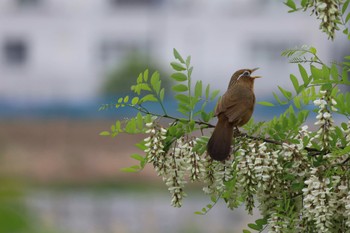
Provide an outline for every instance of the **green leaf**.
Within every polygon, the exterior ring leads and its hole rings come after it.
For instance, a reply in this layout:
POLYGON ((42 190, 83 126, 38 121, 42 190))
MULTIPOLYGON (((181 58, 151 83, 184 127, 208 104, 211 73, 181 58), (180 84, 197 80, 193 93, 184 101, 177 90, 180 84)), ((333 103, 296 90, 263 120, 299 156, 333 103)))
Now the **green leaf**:
POLYGON ((190 100, 188 96, 183 94, 177 94, 176 96, 175 94, 175 99, 183 103, 188 104, 190 103, 190 100))
POLYGON ((125 132, 130 133, 137 133, 136 125, 136 121, 135 118, 131 118, 133 119, 130 119, 127 123, 125 127, 125 132))
POLYGON ((160 91, 159 96, 161 101, 162 101, 164 100, 164 96, 165 92, 164 94, 165 90, 163 87, 160 91))
POLYGON ((294 101, 294 105, 299 109, 301 108, 300 98, 297 96, 296 96, 293 101, 294 101))
POLYGON ((301 75, 304 82, 304 86, 306 87, 309 83, 310 82, 309 79, 308 75, 304 67, 300 64, 298 64, 299 71, 301 75))
POLYGON ((278 86, 279 89, 286 99, 289 100, 292 98, 292 93, 291 92, 286 90, 280 86, 278 86))
POLYGON ((191 108, 186 104, 187 105, 183 104, 179 104, 179 111, 182 112, 186 112, 186 113, 191 111, 191 108))
POLYGON ((179 84, 172 87, 173 92, 174 91, 177 92, 183 92, 188 91, 188 87, 186 85, 182 84, 179 84))
POLYGON ((299 83, 297 78, 292 74, 290 74, 290 78, 294 88, 297 94, 298 92, 299 94, 299 83))
POLYGON ((136 118, 135 117, 136 121, 136 124, 138 129, 141 131, 144 129, 143 117, 141 113, 142 112, 138 112, 136 118))
POLYGON ((264 106, 268 106, 271 107, 276 106, 272 103, 267 101, 261 101, 257 103, 264 106))
POLYGON ((143 78, 145 82, 147 82, 149 74, 149 70, 147 69, 146 69, 143 74, 143 78))
POLYGON ((123 101, 125 102, 123 103, 127 103, 129 100, 129 96, 125 96, 123 101))
POLYGON ((248 227, 254 230, 260 231, 261 229, 262 231, 262 227, 252 223, 251 223, 247 225, 249 226, 248 227))
POLYGON ((323 79, 327 81, 330 80, 330 68, 328 66, 324 65, 323 64, 322 69, 323 79))
POLYGON ((348 23, 350 19, 350 13, 348 13, 345 20, 345 23, 348 23))
POLYGON ((134 105, 137 105, 139 101, 139 97, 134 97, 131 102, 133 106, 134 105))
POLYGON ((343 69, 342 74, 342 82, 344 83, 348 82, 348 71, 345 69, 343 69))
POLYGON ((343 5, 342 8, 342 14, 343 16, 346 11, 348 7, 350 0, 346 0, 343 5))
POLYGON ((301 0, 301 3, 300 3, 303 8, 307 6, 308 0, 301 0))
POLYGON ((310 47, 309 51, 314 55, 318 54, 317 53, 317 52, 316 48, 312 47, 310 47))
POLYGON ((292 187, 291 185, 292 190, 297 192, 301 191, 304 187, 304 183, 300 182, 295 182, 297 183, 292 183, 292 187))
POLYGON ((179 60, 182 64, 185 64, 185 61, 184 60, 177 50, 174 48, 173 51, 174 57, 179 60))
POLYGON ((286 0, 288 1, 284 2, 284 4, 291 8, 292 10, 293 8, 293 11, 297 10, 296 5, 293 0, 286 0))
POLYGON ((103 136, 110 136, 110 132, 108 131, 103 131, 98 135, 103 136))
POLYGON ((141 162, 145 160, 146 159, 142 156, 138 154, 132 154, 130 157, 141 162))
POLYGON ((333 153, 335 154, 333 155, 340 156, 350 153, 350 146, 347 146, 343 149, 332 152, 333 153))
POLYGON ((202 96, 202 81, 197 81, 195 87, 195 97, 199 98, 200 97, 202 96))
POLYGON ((268 223, 266 219, 262 218, 264 219, 257 219, 255 222, 256 224, 262 226, 267 224, 268 223))
POLYGON ((330 72, 333 79, 333 80, 338 81, 339 79, 338 69, 335 64, 332 64, 330 72))
POLYGON ((199 215, 204 215, 203 212, 197 211, 195 212, 194 213, 194 214, 199 215))
POLYGON ((170 63, 173 69, 177 71, 183 71, 187 69, 181 64, 176 62, 172 62, 170 63))
POLYGON ((135 172, 139 172, 141 168, 140 167, 139 165, 134 165, 134 166, 123 168, 122 167, 121 171, 131 173, 135 172))
POLYGON ((188 56, 186 59, 186 66, 189 67, 190 65, 191 60, 191 56, 188 56))
POLYGON ((245 229, 244 228, 243 233, 251 233, 251 231, 245 229))
POLYGON ((220 90, 214 90, 211 94, 210 100, 213 101, 217 96, 220 92, 220 90))
POLYGON ((151 102, 158 102, 158 100, 153 94, 149 94, 141 98, 140 103, 143 103, 148 101, 151 102))
POLYGON ((146 142, 143 140, 138 143, 134 145, 139 149, 143 151, 148 148, 145 146, 145 144, 146 142))
POLYGON ((314 80, 318 80, 322 79, 323 76, 322 71, 323 70, 319 69, 316 67, 312 65, 310 66, 311 68, 311 73, 314 79, 314 80))
POLYGON ((187 76, 185 74, 178 72, 177 73, 173 73, 171 76, 171 78, 172 78, 176 81, 180 82, 185 81, 187 80, 187 76))
POLYGON ((190 67, 188 70, 188 76, 191 77, 193 71, 193 67, 190 67))
POLYGON ((121 97, 120 97, 117 102, 120 104, 123 102, 123 98, 121 97))
POLYGON ((138 84, 142 82, 143 75, 144 74, 140 73, 137 79, 137 84, 138 84))
POLYGON ((116 131, 122 131, 121 128, 121 123, 118 119, 115 124, 115 127, 116 131))
POLYGON ((209 99, 210 88, 210 84, 208 84, 205 91, 205 95, 206 99, 209 99))
POLYGON ((274 98, 278 101, 279 104, 284 105, 288 103, 289 102, 283 101, 281 101, 278 95, 274 92, 273 93, 274 98))
POLYGON ((153 88, 157 94, 159 94, 160 88, 160 83, 159 74, 157 71, 153 73, 151 77, 151 81, 150 81, 153 88))
POLYGON ((188 106, 188 105, 179 104, 179 108, 177 110, 184 115, 187 116, 189 115, 190 109, 188 106))

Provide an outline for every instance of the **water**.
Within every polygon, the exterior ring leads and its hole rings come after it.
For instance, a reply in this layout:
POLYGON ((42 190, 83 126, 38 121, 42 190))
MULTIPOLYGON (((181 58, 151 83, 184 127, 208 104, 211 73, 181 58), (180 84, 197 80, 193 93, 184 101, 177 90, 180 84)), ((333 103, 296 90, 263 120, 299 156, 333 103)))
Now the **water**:
POLYGON ((206 216, 196 215, 193 212, 199 210, 210 202, 206 195, 195 194, 185 199, 184 204, 182 208, 175 208, 170 206, 170 196, 165 193, 109 192, 105 193, 83 192, 70 191, 66 192, 39 191, 31 193, 27 198, 27 203, 30 210, 38 219, 40 225, 46 229, 55 229, 55 231, 67 233, 142 233, 146 232, 159 233, 177 233, 181 232, 188 233, 211 233, 242 232, 249 222, 253 222, 256 217, 248 216, 242 207, 232 212, 226 208, 224 203, 218 203, 206 216))

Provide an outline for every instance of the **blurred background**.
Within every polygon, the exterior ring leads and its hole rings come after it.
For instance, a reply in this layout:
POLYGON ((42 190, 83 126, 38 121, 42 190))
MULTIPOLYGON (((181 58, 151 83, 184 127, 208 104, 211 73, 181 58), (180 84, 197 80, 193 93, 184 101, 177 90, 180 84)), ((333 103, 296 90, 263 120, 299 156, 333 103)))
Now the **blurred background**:
MULTIPOLYGON (((258 74, 265 78, 256 81, 257 101, 272 100, 271 92, 277 90, 277 86, 290 87, 289 74, 297 71, 297 67, 279 55, 285 49, 303 45, 311 45, 317 48, 321 58, 325 61, 341 60, 343 56, 350 54, 345 38, 339 33, 335 43, 327 40, 327 35, 319 33, 317 20, 306 13, 287 14, 288 10, 281 1, 267 0, 90 0, 0 0, 0 233, 35 232, 76 233, 207 232, 238 232, 254 219, 241 209, 231 213, 222 202, 204 217, 192 214, 210 202, 198 186, 188 186, 189 197, 185 199, 183 209, 170 208, 170 196, 162 182, 148 166, 141 174, 124 174, 119 169, 135 164, 128 155, 139 151, 132 146, 143 136, 120 135, 116 138, 101 137, 98 133, 108 129, 115 120, 128 116, 129 112, 112 110, 98 112, 99 105, 112 102, 127 92, 139 73, 148 67, 153 71, 159 70, 164 80, 168 77, 171 71, 168 64, 173 60, 172 51, 174 47, 184 56, 191 55, 194 68, 193 79, 210 83, 212 87, 224 91, 233 72, 238 69, 260 67, 258 74)), ((258 120, 268 119, 280 110, 275 108, 267 111, 258 106, 253 116, 258 120)), ((167 104, 172 105, 173 101, 168 98, 167 104)), ((169 87, 170 81, 163 82, 169 87)))

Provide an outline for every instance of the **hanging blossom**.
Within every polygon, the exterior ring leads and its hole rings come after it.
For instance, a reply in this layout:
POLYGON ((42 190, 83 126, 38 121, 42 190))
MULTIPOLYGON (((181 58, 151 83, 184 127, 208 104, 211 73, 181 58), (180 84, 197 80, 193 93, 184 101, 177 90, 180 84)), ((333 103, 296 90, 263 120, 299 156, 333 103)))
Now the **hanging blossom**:
POLYGON ((319 168, 312 168, 310 177, 304 182, 306 187, 302 189, 303 195, 303 213, 304 217, 310 222, 314 222, 318 232, 329 232, 332 227, 332 219, 334 215, 334 211, 335 207, 333 202, 330 201, 331 195, 332 195, 329 186, 330 182, 329 178, 323 178, 318 176, 319 168))
POLYGON ((347 129, 345 130, 344 131, 345 138, 347 143, 346 146, 350 146, 350 120, 349 120, 347 125, 347 129))
MULTIPOLYGON (((272 188, 276 188, 275 184, 274 183, 276 180, 276 175, 282 171, 283 169, 279 163, 278 161, 279 155, 279 151, 277 150, 272 152, 267 150, 269 149, 267 147, 265 142, 261 143, 259 143, 257 150, 257 155, 254 162, 255 166, 254 168, 255 170, 255 175, 258 181, 258 187, 262 187, 263 189, 272 188)), ((254 154, 255 150, 255 147, 254 149, 252 144, 251 146, 254 154)))
POLYGON ((286 229, 288 229, 288 222, 284 219, 278 213, 274 212, 270 215, 270 216, 268 220, 268 224, 270 228, 268 232, 269 233, 282 233, 286 232, 286 229))
POLYGON ((164 149, 163 141, 166 137, 166 129, 163 128, 158 125, 153 121, 145 124, 148 129, 144 132, 149 134, 149 137, 145 138, 144 140, 146 148, 144 151, 146 154, 146 160, 150 163, 152 163, 158 175, 160 176, 166 173, 167 169, 166 159, 166 155, 163 149, 164 149))
POLYGON ((207 186, 203 188, 203 191, 207 194, 222 194, 225 190, 226 189, 225 182, 226 182, 232 179, 232 175, 233 171, 232 165, 233 161, 231 159, 223 161, 217 161, 213 160, 208 156, 207 155, 205 162, 205 167, 206 167, 203 180, 207 183, 207 186))
POLYGON ((344 215, 346 220, 346 225, 349 229, 350 227, 350 192, 349 189, 345 198, 343 200, 345 207, 344 215))
POLYGON ((184 187, 186 183, 185 174, 188 169, 188 165, 187 160, 189 155, 189 151, 187 149, 188 146, 183 137, 179 139, 177 139, 172 150, 171 150, 167 156, 166 163, 168 168, 167 173, 163 176, 163 180, 164 180, 172 196, 171 204, 175 207, 182 207, 182 200, 186 195, 184 191, 184 187))
POLYGON ((347 185, 348 182, 346 181, 345 177, 336 176, 332 176, 331 178, 332 180, 332 184, 333 188, 331 197, 329 203, 330 201, 330 206, 334 207, 333 213, 334 213, 333 219, 338 220, 343 218, 348 219, 350 219, 350 214, 346 209, 347 200, 348 192, 349 191, 347 185))
MULTIPOLYGON (((344 138, 345 136, 346 145, 344 146, 350 146, 350 119, 347 124, 347 128, 344 130, 343 128, 344 138)), ((345 155, 348 156, 350 156, 350 154, 345 155)))
POLYGON ((260 209, 263 214, 270 214, 274 206, 275 206, 276 198, 280 198, 280 193, 274 191, 280 189, 285 189, 283 186, 285 181, 279 178, 283 174, 283 169, 279 161, 281 150, 270 151, 267 147, 267 143, 260 143, 256 142, 252 150, 253 153, 256 153, 256 157, 254 162, 255 168, 254 166, 256 180, 258 183, 257 185, 258 189, 257 194, 260 204, 261 202, 260 209))
POLYGON ((205 160, 197 153, 193 151, 193 149, 197 143, 195 140, 191 140, 184 146, 184 150, 187 150, 188 157, 187 164, 189 164, 188 171, 189 169, 190 175, 190 180, 193 181, 201 180, 204 175, 205 171, 205 167, 204 166, 205 160))
POLYGON ((254 196, 256 193, 256 188, 258 183, 258 179, 255 173, 255 161, 257 156, 257 152, 255 143, 243 142, 240 149, 237 152, 238 165, 237 166, 238 173, 237 176, 241 191, 245 197, 245 201, 246 209, 251 215, 254 207, 255 207, 254 202, 254 196))
POLYGON ((326 149, 329 148, 329 143, 332 138, 331 137, 330 132, 335 129, 334 126, 334 121, 333 119, 330 111, 337 111, 336 107, 335 109, 336 102, 334 99, 327 95, 327 91, 320 91, 321 97, 321 98, 314 101, 315 106, 319 107, 318 115, 316 116, 317 122, 314 124, 320 127, 315 137, 313 138, 321 140, 322 145, 322 149, 326 149))
POLYGON ((317 18, 321 20, 320 27, 321 30, 326 33, 329 37, 329 38, 334 39, 336 29, 337 30, 339 30, 339 28, 336 23, 341 21, 340 18, 341 14, 339 8, 339 6, 341 2, 341 0, 314 0, 309 2, 307 7, 314 7, 313 13, 315 13, 317 17, 317 18))

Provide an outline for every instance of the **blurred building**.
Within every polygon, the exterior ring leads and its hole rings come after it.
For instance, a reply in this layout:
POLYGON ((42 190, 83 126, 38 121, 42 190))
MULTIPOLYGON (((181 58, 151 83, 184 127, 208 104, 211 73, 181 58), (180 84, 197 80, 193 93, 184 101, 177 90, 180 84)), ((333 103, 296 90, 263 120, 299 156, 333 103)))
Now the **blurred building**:
POLYGON ((143 52, 156 59, 165 67, 172 59, 172 48, 176 48, 184 55, 190 54, 195 68, 194 79, 203 79, 217 88, 225 88, 232 71, 244 67, 261 67, 259 74, 268 77, 268 81, 259 82, 258 92, 271 91, 271 83, 284 84, 288 82, 289 72, 295 70, 280 54, 284 49, 310 43, 319 49, 322 55, 331 57, 336 50, 318 30, 318 22, 307 14, 287 14, 287 9, 282 2, 254 0, 176 0, 56 0, 0 0, 0 101, 3 105, 20 106, 42 105, 55 103, 66 104, 77 104, 92 101, 98 97, 99 89, 104 81, 106 72, 113 66, 117 65, 130 50, 137 50, 143 52))

